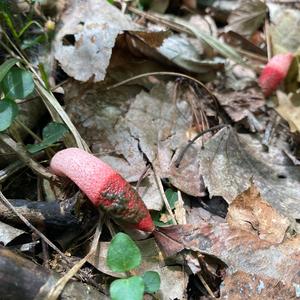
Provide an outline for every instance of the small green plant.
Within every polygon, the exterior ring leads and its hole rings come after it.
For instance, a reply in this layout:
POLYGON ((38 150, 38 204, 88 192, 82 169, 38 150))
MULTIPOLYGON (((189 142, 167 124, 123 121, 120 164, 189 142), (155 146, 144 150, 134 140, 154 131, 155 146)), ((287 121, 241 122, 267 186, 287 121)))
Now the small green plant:
POLYGON ((20 99, 24 99, 32 93, 34 89, 34 84, 32 74, 28 71, 15 65, 19 61, 16 59, 9 59, 0 66, 0 86, 3 96, 3 97, 0 101, 0 132, 5 130, 11 125, 13 121, 16 117, 18 113, 18 107, 15 100, 20 99))
MULTIPOLYGON (((112 300, 139 300, 143 299, 143 293, 155 293, 160 287, 160 277, 158 273, 154 271, 147 271, 141 276, 133 276, 126 278, 118 279, 112 282, 110 289, 110 296, 112 300)), ((108 250, 107 260, 107 264, 110 269, 115 272, 128 272, 136 268, 140 265, 142 257, 139 249, 133 240, 126 234, 122 233, 118 233, 112 240, 108 250)))
MULTIPOLYGON (((151 215, 153 220, 154 224, 159 227, 163 227, 168 225, 172 225, 173 223, 172 219, 167 220, 169 221, 163 222, 161 220, 162 216, 166 215, 170 216, 169 215, 167 210, 165 206, 161 211, 153 211, 151 215)), ((175 209, 175 205, 178 199, 178 196, 177 191, 171 188, 169 188, 165 190, 165 194, 171 209, 173 210, 175 209)))
MULTIPOLYGON (((2 99, 0 99, 0 132, 4 131, 9 128, 17 116, 18 114, 18 106, 15 100, 22 100, 34 93, 34 83, 32 73, 21 67, 15 65, 20 62, 16 59, 9 59, 0 66, 0 88, 3 95, 2 99)), ((51 122, 43 129, 43 139, 37 144, 27 146, 29 153, 35 153, 52 145, 59 140, 68 132, 68 128, 64 124, 51 122)))
POLYGON ((27 145, 27 148, 28 152, 32 154, 38 152, 51 146, 63 138, 66 133, 69 132, 67 127, 64 124, 55 122, 50 122, 47 126, 43 128, 42 134, 42 138, 43 138, 39 143, 31 145, 31 144, 27 145))

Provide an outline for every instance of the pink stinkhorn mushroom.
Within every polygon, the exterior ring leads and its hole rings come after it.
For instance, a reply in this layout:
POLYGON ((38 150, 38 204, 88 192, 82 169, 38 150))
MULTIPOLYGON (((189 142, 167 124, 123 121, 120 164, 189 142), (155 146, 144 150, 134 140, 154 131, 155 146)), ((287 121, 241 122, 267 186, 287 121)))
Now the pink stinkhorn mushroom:
POLYGON ((264 67, 262 71, 258 80, 259 85, 263 92, 266 97, 270 96, 279 86, 284 79, 286 77, 293 59, 295 57, 290 52, 285 54, 279 54, 272 57, 268 63, 264 67))
POLYGON ((83 150, 76 148, 68 148, 55 154, 50 163, 50 168, 53 173, 59 176, 69 177, 86 195, 95 206, 99 207, 108 213, 114 219, 118 222, 132 228, 148 232, 152 232, 155 228, 149 212, 141 198, 137 193, 125 179, 108 165, 99 159, 83 150))

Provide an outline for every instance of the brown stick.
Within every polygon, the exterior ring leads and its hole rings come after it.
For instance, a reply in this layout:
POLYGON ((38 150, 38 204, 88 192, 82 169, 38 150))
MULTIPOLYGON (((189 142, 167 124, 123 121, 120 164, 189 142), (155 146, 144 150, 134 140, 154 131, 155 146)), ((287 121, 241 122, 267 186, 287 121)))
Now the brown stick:
MULTIPOLYGON (((60 278, 58 274, 52 272, 41 266, 36 264, 31 261, 24 258, 5 248, 0 246, 0 289, 1 299, 12 300, 16 299, 29 300, 33 299, 38 300, 44 299, 45 296, 60 278)), ((85 299, 90 300, 97 299, 104 300, 108 300, 108 297, 98 291, 94 288, 85 284, 78 282, 69 282, 66 287, 62 292, 61 297, 62 300, 71 299, 76 299, 81 300, 85 299)))

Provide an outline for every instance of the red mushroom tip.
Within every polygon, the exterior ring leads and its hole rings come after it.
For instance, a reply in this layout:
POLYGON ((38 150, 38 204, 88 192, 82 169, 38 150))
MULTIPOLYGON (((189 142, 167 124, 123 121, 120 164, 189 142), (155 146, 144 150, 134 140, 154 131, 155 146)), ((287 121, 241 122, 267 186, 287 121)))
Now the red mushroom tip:
POLYGON ((265 66, 262 71, 258 80, 258 83, 266 97, 270 96, 279 86, 287 75, 289 69, 291 64, 294 57, 292 53, 285 54, 279 54, 274 56, 270 60, 265 66))
POLYGON ((122 223, 131 225, 135 228, 144 231, 152 232, 154 229, 154 225, 148 210, 140 197, 127 181, 119 174, 108 165, 99 159, 83 150, 76 148, 68 148, 55 154, 51 161, 50 168, 53 173, 59 176, 65 176, 69 178, 82 190, 95 206, 99 207, 110 214, 111 217, 122 223))

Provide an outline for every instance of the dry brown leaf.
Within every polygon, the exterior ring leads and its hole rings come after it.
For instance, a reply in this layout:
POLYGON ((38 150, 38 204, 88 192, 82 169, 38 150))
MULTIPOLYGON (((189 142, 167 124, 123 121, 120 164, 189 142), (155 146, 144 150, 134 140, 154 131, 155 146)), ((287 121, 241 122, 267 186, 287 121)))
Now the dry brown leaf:
POLYGON ((77 87, 73 84, 68 89, 66 95, 67 111, 85 139, 92 147, 93 152, 117 170, 128 180, 132 182, 137 181, 145 169, 147 161, 150 161, 161 178, 169 178, 170 182, 180 190, 190 195, 201 196, 205 195, 205 189, 199 173, 198 154, 201 148, 201 141, 196 142, 187 152, 179 167, 175 168, 175 161, 189 139, 186 134, 191 127, 193 120, 191 107, 186 99, 180 98, 175 102, 173 96, 175 87, 173 83, 156 85, 149 93, 143 91, 137 94, 137 86, 123 86, 107 91, 104 85, 99 85, 99 88, 84 90, 83 86, 77 87))
POLYGON ((182 192, 178 191, 178 199, 175 203, 175 208, 174 212, 175 218, 177 222, 177 224, 181 224, 182 225, 187 224, 186 217, 186 211, 184 207, 184 204, 181 193, 182 192))
POLYGON ((244 272, 238 271, 237 272, 233 271, 227 273, 223 282, 221 286, 220 295, 220 299, 225 300, 225 299, 236 300, 250 300, 273 299, 280 300, 295 299, 297 295, 297 285, 293 285, 292 283, 287 283, 282 277, 282 280, 275 280, 271 278, 258 276, 254 274, 249 274, 244 272))
POLYGON ((292 7, 286 6, 282 3, 275 3, 267 2, 268 7, 270 19, 270 33, 273 53, 276 54, 290 52, 295 53, 299 53, 300 49, 300 33, 296 25, 300 20, 300 14, 299 9, 293 9, 292 7))
POLYGON ((262 25, 266 16, 267 11, 267 7, 265 3, 259 0, 244 0, 239 2, 239 7, 231 12, 230 17, 229 15, 228 22, 227 31, 231 30, 239 33, 244 36, 249 37, 262 25))
POLYGON ((157 238, 159 233, 154 234, 162 250, 169 255, 174 255, 185 248, 218 258, 227 265, 229 270, 241 271, 248 274, 263 278, 267 277, 275 281, 283 280, 288 284, 300 284, 300 278, 299 274, 300 264, 300 234, 294 237, 286 240, 280 244, 273 244, 261 239, 256 235, 248 231, 237 229, 233 229, 226 223, 215 222, 213 223, 202 222, 197 225, 178 225, 160 229, 161 233, 159 238, 157 238))
POLYGON ((200 153, 200 168, 202 176, 211 196, 222 196, 229 203, 242 192, 248 188, 252 179, 266 201, 275 209, 280 213, 290 218, 291 220, 300 218, 300 208, 299 204, 300 194, 300 175, 299 168, 294 166, 288 158, 283 153, 279 147, 269 146, 269 152, 264 152, 261 144, 257 136, 248 134, 237 134, 235 130, 231 128, 224 128, 217 133, 206 143, 204 148, 200 153))
POLYGON ((249 111, 251 112, 255 112, 265 104, 265 100, 262 92, 257 89, 253 88, 249 88, 242 91, 231 91, 221 92, 215 93, 216 97, 218 98, 219 102, 224 108, 233 121, 237 122, 248 116, 249 111))
POLYGON ((231 227, 248 231, 258 235, 260 239, 266 240, 272 243, 281 243, 290 224, 289 220, 285 217, 279 214, 276 210, 271 207, 271 205, 262 199, 260 193, 253 183, 247 190, 243 192, 234 199, 229 206, 226 220, 231 227))
POLYGON ((280 115, 280 116, 288 122, 290 127, 290 131, 293 132, 300 131, 300 118, 299 95, 291 93, 288 95, 280 91, 277 91, 278 107, 277 105, 276 110, 280 115))
POLYGON ((96 81, 100 81, 104 79, 111 55, 117 36, 125 30, 133 30, 138 29, 136 25, 116 8, 110 4, 105 0, 98 0, 100 1, 90 0, 86 1, 82 0, 71 1, 70 6, 62 16, 63 25, 56 35, 55 46, 55 57, 60 63, 63 70, 70 76, 82 81, 86 81, 92 78, 96 81))

